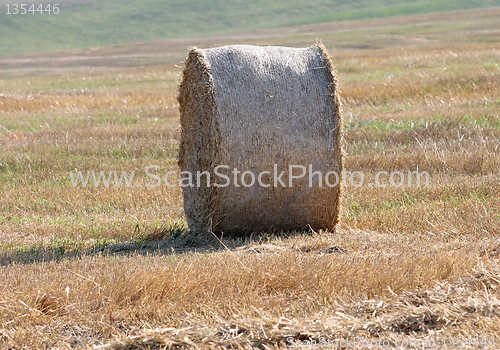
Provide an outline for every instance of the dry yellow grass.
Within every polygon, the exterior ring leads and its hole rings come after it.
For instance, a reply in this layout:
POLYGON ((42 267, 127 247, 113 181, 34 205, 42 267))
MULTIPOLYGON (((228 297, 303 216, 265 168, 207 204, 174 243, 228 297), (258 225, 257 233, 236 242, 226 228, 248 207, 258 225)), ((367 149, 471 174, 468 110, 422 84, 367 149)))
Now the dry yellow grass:
MULTIPOLYGON (((473 341, 490 341, 489 348, 498 348, 500 329, 500 179, 500 101, 498 97, 500 44, 485 31, 484 37, 470 36, 467 43, 442 40, 429 46, 422 46, 339 52, 336 57, 343 97, 346 134, 346 169, 363 171, 370 182, 378 171, 428 171, 431 177, 429 188, 348 187, 341 214, 341 227, 337 233, 303 231, 287 235, 267 234, 243 240, 216 239, 186 233, 180 188, 108 187, 90 188, 72 187, 68 172, 74 170, 136 171, 137 180, 147 181, 143 167, 152 164, 160 166, 159 174, 175 169, 179 138, 178 112, 174 106, 179 69, 171 65, 66 74, 41 76, 24 75, 0 80, 0 325, 0 348, 32 349, 60 348, 157 349, 173 346, 197 347, 280 347, 312 341, 341 341, 357 337, 376 342, 385 340, 395 347, 411 340, 416 344, 446 339, 449 348, 451 340, 472 340, 471 348, 481 348, 473 341)), ((343 33, 353 41, 360 33, 348 22, 343 33)), ((302 45, 301 38, 282 37, 275 42, 288 41, 302 45)), ((469 18, 462 13, 456 20, 469 18)))

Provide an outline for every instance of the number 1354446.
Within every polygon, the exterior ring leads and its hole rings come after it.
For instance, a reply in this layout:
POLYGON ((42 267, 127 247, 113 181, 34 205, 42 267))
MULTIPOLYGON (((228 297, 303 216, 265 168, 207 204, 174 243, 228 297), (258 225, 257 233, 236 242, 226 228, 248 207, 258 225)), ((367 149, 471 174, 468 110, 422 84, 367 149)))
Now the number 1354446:
POLYGON ((6 10, 5 14, 10 15, 14 15, 37 14, 55 14, 55 15, 59 14, 59 5, 57 4, 52 5, 50 4, 45 5, 39 4, 41 5, 29 4, 6 4, 6 10))

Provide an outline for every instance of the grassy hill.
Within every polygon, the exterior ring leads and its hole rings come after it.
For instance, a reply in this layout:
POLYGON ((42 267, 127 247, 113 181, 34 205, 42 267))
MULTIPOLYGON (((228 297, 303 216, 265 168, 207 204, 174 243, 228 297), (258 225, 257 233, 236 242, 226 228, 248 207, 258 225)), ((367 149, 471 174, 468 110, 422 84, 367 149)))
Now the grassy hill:
MULTIPOLYGON (((7 3, 13 9, 11 0, 0 0, 0 55, 4 55, 28 52, 81 48, 85 47, 169 38, 183 37, 248 30, 292 26, 303 24, 352 19, 368 18, 493 6, 500 6, 500 0, 354 0, 350 1, 344 0, 276 0, 271 3, 261 0, 251 2, 244 0, 208 0, 201 2, 193 0, 129 0, 125 1, 119 0, 61 0, 59 5, 60 11, 57 15, 44 13, 7 15, 7 3)), ((37 3, 48 4, 48 1, 37 1, 37 3)))

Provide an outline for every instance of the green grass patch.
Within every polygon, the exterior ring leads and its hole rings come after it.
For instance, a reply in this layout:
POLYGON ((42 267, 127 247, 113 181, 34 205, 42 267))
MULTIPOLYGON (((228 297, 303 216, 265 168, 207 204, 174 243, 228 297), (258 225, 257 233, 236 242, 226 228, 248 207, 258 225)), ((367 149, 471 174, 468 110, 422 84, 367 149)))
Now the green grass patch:
MULTIPOLYGON (((63 2, 59 5, 60 11, 58 15, 33 13, 6 15, 8 3, 14 13, 12 2, 5 0, 0 0, 0 55, 39 51, 47 51, 162 39, 205 35, 209 34, 278 27, 343 20, 382 17, 494 6, 500 6, 500 0, 455 0, 403 0, 396 2, 389 0, 356 0, 352 1, 296 0, 267 2, 262 0, 250 2, 246 1, 210 0, 202 2, 191 0, 170 0, 166 1, 152 0, 123 2, 116 0, 102 2, 96 0, 63 2)), ((48 0, 43 0, 38 3, 48 4, 48 0)), ((421 30, 432 31, 432 28, 421 28, 421 30)), ((148 63, 140 61, 140 65, 148 63)))

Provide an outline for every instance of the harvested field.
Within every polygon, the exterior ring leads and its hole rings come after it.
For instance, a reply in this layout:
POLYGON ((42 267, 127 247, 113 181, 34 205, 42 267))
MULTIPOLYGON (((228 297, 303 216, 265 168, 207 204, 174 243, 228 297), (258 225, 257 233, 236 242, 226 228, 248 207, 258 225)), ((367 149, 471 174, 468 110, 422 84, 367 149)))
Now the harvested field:
MULTIPOLYGON (((500 329, 500 68, 500 40, 492 34, 487 11, 479 22, 477 12, 431 15, 420 20, 430 25, 417 41, 410 21, 395 20, 374 34, 377 47, 335 49, 324 41, 334 57, 342 92, 346 146, 345 169, 364 172, 366 186, 346 186, 337 233, 309 230, 285 234, 276 232, 231 239, 190 233, 186 230, 181 187, 146 187, 155 180, 145 173, 146 166, 157 165, 151 172, 160 176, 173 170, 172 181, 178 178, 177 157, 181 130, 175 92, 181 68, 170 64, 130 67, 102 67, 98 70, 67 66, 40 72, 34 63, 0 73, 0 348, 58 349, 99 347, 107 349, 161 349, 168 347, 278 348, 324 342, 334 348, 354 339, 408 349, 435 344, 437 348, 498 348, 500 329), (412 171, 416 169, 430 173, 429 187, 369 187, 378 171, 412 171), (108 188, 103 183, 74 186, 70 172, 102 171, 135 172, 131 186, 117 186, 113 176, 108 188), (459 28, 469 28, 461 42, 443 23, 451 18, 459 28), (395 48, 386 31, 395 31, 402 43, 407 36, 413 45, 395 48)), ((331 30, 331 39, 340 33, 330 28, 309 26, 309 39, 282 31, 279 38, 266 37, 265 43, 304 46, 331 30)), ((343 38, 368 40, 364 31, 352 24, 343 24, 343 38)))

